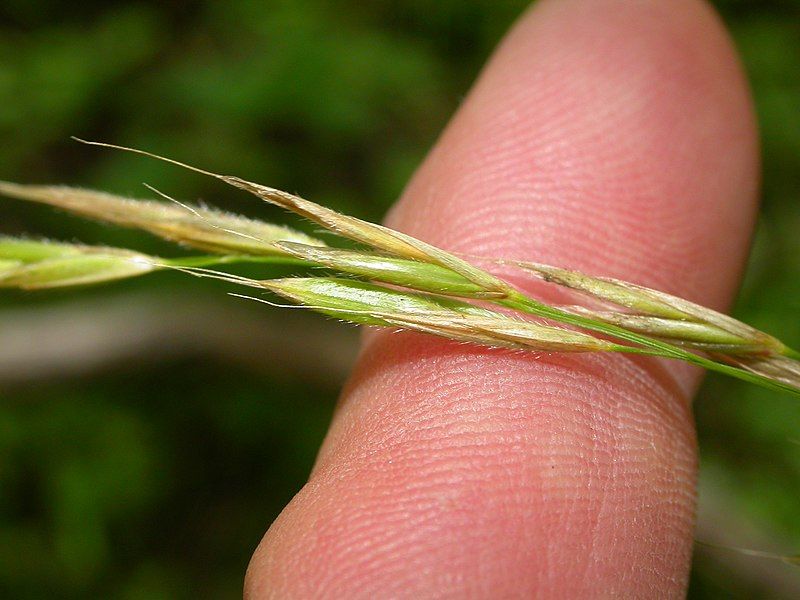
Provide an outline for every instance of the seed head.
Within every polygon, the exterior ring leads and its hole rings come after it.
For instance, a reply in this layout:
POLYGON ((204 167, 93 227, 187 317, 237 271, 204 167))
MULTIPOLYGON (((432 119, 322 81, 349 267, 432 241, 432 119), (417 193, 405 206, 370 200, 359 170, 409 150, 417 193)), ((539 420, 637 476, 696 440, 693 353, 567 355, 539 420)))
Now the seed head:
POLYGON ((137 252, 122 249, 19 240, 17 245, 12 238, 4 238, 0 244, 0 264, 5 263, 4 267, 0 268, 0 287, 33 290, 97 283, 141 275, 161 268, 157 259, 137 252), (12 256, 21 260, 12 260, 12 256))
POLYGON ((659 291, 616 279, 587 276, 583 273, 535 263, 515 261, 516 265, 537 275, 543 279, 587 294, 595 298, 631 309, 632 313, 581 311, 600 320, 621 326, 627 329, 661 337, 701 344, 738 346, 742 348, 753 348, 759 351, 780 354, 787 349, 782 342, 731 317, 672 295, 659 291))
POLYGON ((463 302, 398 291, 368 283, 334 278, 292 278, 261 282, 262 286, 297 303, 335 317, 361 324, 400 327, 460 341, 492 346, 548 352, 575 352, 613 350, 617 345, 577 332, 516 319, 463 302))
POLYGON ((288 240, 316 246, 324 246, 323 242, 291 228, 254 220, 212 209, 158 201, 130 199, 91 190, 57 186, 37 186, 0 182, 0 193, 16 198, 52 205, 88 217, 124 226, 142 229, 168 240, 212 252, 231 254, 276 255, 282 252, 272 243, 279 240, 288 240))
POLYGON ((341 272, 412 289, 447 295, 479 298, 494 297, 493 293, 487 291, 462 275, 444 267, 432 263, 398 258, 375 253, 310 246, 293 242, 275 242, 278 248, 294 256, 341 272))

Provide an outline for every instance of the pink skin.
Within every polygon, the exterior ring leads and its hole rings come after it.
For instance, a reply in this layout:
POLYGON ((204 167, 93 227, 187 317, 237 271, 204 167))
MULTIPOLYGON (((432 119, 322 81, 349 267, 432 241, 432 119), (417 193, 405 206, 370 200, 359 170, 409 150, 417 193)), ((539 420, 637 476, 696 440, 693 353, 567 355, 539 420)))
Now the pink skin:
MULTIPOLYGON (((530 355, 470 347, 422 335, 381 333, 369 337, 309 481, 267 532, 251 562, 245 585, 248 598, 511 598, 680 597, 685 593, 691 555, 695 497, 696 447, 689 399, 699 373, 674 363, 605 355, 530 355)), ((391 214, 388 224, 444 248, 463 253, 534 260, 629 279, 724 310, 736 288, 751 232, 757 184, 756 134, 749 96, 732 47, 717 18, 706 5, 694 0, 544 0, 525 15, 501 45, 467 99, 391 214)))

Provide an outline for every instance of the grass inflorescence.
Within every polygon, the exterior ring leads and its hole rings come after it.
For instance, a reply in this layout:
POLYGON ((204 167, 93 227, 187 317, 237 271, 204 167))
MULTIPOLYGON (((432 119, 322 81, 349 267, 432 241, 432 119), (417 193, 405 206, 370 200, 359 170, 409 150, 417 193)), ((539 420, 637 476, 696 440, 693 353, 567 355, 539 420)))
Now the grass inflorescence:
POLYGON ((143 151, 94 142, 85 143, 143 154, 217 179, 310 220, 338 236, 359 244, 357 249, 336 248, 296 230, 203 207, 188 206, 161 194, 167 201, 135 200, 84 189, 0 182, 0 193, 10 197, 43 203, 93 219, 144 230, 172 242, 207 253, 176 258, 152 257, 132 250, 0 237, 0 287, 42 289, 103 282, 170 269, 268 291, 297 304, 355 324, 416 331, 485 346, 542 352, 619 352, 677 359, 747 381, 800 396, 800 355, 777 339, 728 316, 668 294, 631 283, 530 262, 495 260, 604 304, 602 309, 578 305, 551 305, 523 293, 508 282, 458 256, 389 228, 348 216, 282 191, 236 177, 213 173, 143 151), (223 265, 248 262, 294 265, 306 271, 302 277, 258 280, 218 270, 223 265))

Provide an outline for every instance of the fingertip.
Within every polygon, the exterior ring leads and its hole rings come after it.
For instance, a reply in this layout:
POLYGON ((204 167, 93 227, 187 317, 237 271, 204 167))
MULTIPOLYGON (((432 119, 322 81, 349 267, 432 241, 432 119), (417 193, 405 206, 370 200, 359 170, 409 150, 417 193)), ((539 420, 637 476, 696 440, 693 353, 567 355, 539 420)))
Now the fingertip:
MULTIPOLYGON (((653 376, 653 370, 618 356, 526 356, 460 346, 411 334, 375 337, 351 379, 311 480, 269 530, 248 569, 248 597, 408 597, 538 595, 545 597, 584 597, 601 594, 635 597, 679 597, 685 592, 691 553, 696 458, 691 409, 675 388, 653 376)), ((708 5, 695 1, 546 0, 537 4, 513 29, 391 215, 390 225, 455 252, 542 261, 628 279, 720 308, 731 299, 745 255, 754 212, 757 171, 755 128, 747 89, 728 37, 708 5)), ((694 375, 675 369, 674 376, 688 382, 694 375)))

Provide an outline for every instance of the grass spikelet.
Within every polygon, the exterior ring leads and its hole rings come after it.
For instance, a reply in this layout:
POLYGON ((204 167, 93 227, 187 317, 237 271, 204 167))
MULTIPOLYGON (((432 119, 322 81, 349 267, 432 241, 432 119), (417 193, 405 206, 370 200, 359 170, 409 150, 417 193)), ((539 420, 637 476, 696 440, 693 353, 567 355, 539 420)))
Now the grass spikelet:
POLYGON ((59 186, 23 185, 0 181, 0 193, 10 197, 51 205, 87 217, 128 227, 142 229, 168 240, 208 251, 232 254, 274 255, 282 252, 272 244, 279 240, 289 240, 311 245, 324 246, 323 242, 293 229, 201 207, 193 207, 175 202, 169 203, 158 201, 131 199, 91 190, 59 186))
POLYGON ((438 316, 428 315, 421 317, 413 315, 405 316, 381 315, 388 323, 407 329, 419 331, 457 340, 491 346, 543 352, 594 352, 603 351, 630 352, 632 348, 610 343, 582 333, 555 327, 546 326, 507 317, 497 312, 489 316, 475 315, 461 315, 455 320, 446 315, 442 319, 438 316))
POLYGON ((432 263, 426 263, 372 253, 331 248, 316 247, 292 242, 276 242, 276 246, 287 253, 309 262, 318 264, 340 272, 354 275, 368 279, 433 293, 463 297, 484 298, 496 297, 474 282, 451 270, 432 263))
POLYGON ((222 180, 229 184, 247 191, 266 201, 283 207, 309 219, 338 234, 369 246, 407 259, 434 264, 451 270, 479 286, 484 290, 484 296, 505 297, 511 292, 510 285, 453 255, 403 233, 375 224, 345 215, 292 195, 264 186, 233 177, 223 176, 222 180))
POLYGON ((216 178, 232 186, 248 192, 267 202, 281 207, 308 219, 339 235, 403 258, 436 264, 452 270, 480 286, 489 294, 499 297, 504 297, 512 292, 512 288, 505 282, 459 258, 436 247, 394 230, 353 217, 345 215, 292 194, 233 176, 222 175, 201 169, 145 151, 104 143, 87 141, 73 138, 83 143, 141 154, 216 178))
POLYGON ((259 282, 261 286, 285 298, 331 316, 362 324, 384 326, 395 326, 457 340, 492 346, 548 352, 626 351, 627 348, 577 332, 516 319, 463 302, 394 290, 368 283, 336 278, 292 278, 259 282))
POLYGON ((258 286, 269 290, 298 304, 339 317, 344 314, 353 314, 355 321, 373 325, 384 324, 384 319, 373 316, 377 314, 397 316, 412 315, 423 317, 441 313, 484 314, 491 312, 465 302, 391 289, 367 282, 331 277, 321 277, 305 278, 299 277, 267 280, 257 282, 258 286))
POLYGON ((693 342, 718 343, 759 348, 764 352, 782 354, 792 352, 782 342, 731 317, 675 296, 656 290, 616 279, 603 277, 592 277, 579 272, 525 261, 502 261, 511 263, 537 275, 546 281, 579 291, 598 299, 631 309, 635 315, 653 317, 654 319, 629 318, 625 313, 594 313, 599 319, 626 327, 630 325, 632 330, 668 338, 681 339, 681 329, 693 342), (692 326, 691 322, 702 324, 703 328, 692 326))
POLYGON ((749 372, 800 389, 800 363, 786 356, 745 356, 717 353, 713 353, 714 357, 721 361, 737 366, 749 372))
POLYGON ((141 275, 162 268, 157 259, 134 251, 114 248, 85 246, 21 240, 17 247, 6 237, 0 245, 0 260, 7 263, 6 268, 0 269, 0 287, 34 290, 99 283, 141 275), (23 250, 20 254, 25 256, 25 260, 13 261, 7 259, 7 255, 1 253, 3 249, 9 251, 14 249, 23 250), (38 250, 40 258, 34 258, 33 254, 38 250))
POLYGON ((605 278, 590 277, 579 272, 559 268, 537 263, 522 261, 500 261, 510 263, 536 275, 545 281, 557 284, 571 289, 580 291, 598 299, 631 309, 640 314, 673 319, 686 319, 688 314, 654 298, 648 291, 638 289, 631 284, 605 278))
POLYGON ((11 262, 22 263, 33 263, 48 259, 59 257, 81 254, 86 246, 57 242, 32 240, 7 236, 0 236, 0 259, 11 262))
POLYGON ((577 306, 567 308, 572 312, 583 315, 630 330, 668 340, 689 347, 695 347, 700 350, 709 351, 715 349, 735 353, 764 353, 763 345, 754 343, 750 340, 738 336, 706 323, 610 311, 596 311, 577 306))

